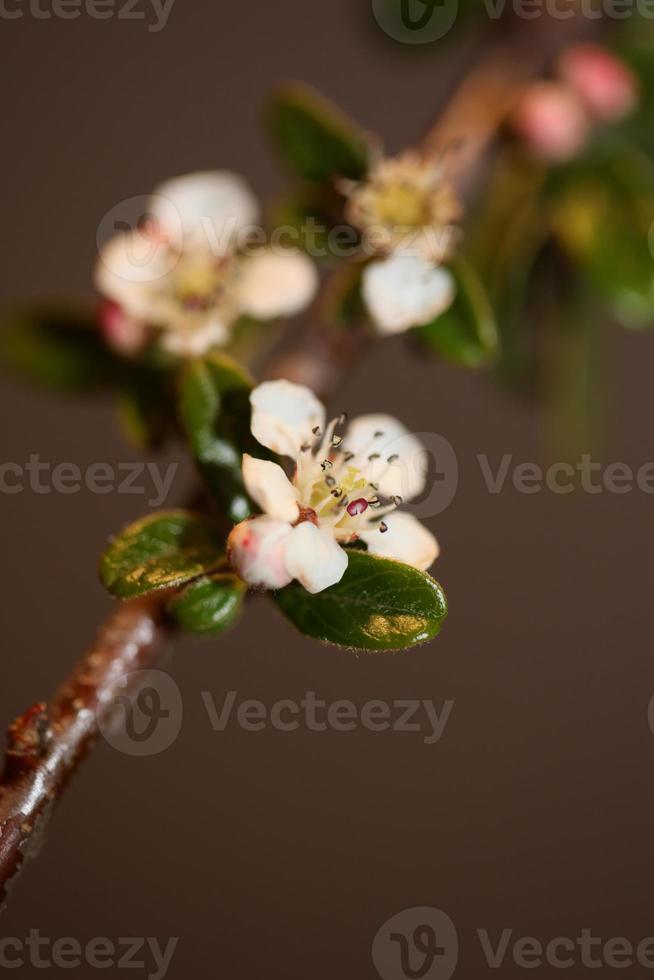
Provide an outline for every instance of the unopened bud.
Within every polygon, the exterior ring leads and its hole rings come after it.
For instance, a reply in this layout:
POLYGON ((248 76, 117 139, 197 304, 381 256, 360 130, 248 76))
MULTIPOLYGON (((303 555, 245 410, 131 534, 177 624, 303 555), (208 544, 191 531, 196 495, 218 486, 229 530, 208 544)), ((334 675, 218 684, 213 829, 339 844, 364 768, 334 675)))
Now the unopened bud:
POLYGON ((562 55, 559 62, 559 75, 575 92, 591 115, 599 121, 614 122, 626 117, 635 107, 638 100, 638 85, 635 75, 626 63, 607 50, 597 45, 585 44, 573 46, 562 55))
POLYGON ((268 589, 277 589, 288 585, 293 577, 286 571, 285 556, 285 542, 292 530, 290 524, 272 519, 265 516, 261 516, 241 522, 233 529, 229 536, 227 544, 227 554, 234 571, 250 586, 268 589))
POLYGON ((589 121, 579 100, 567 86, 558 82, 540 82, 531 86, 526 90, 515 111, 511 120, 513 128, 534 154, 548 161, 564 162, 572 159, 582 151, 587 142, 590 131, 589 121))

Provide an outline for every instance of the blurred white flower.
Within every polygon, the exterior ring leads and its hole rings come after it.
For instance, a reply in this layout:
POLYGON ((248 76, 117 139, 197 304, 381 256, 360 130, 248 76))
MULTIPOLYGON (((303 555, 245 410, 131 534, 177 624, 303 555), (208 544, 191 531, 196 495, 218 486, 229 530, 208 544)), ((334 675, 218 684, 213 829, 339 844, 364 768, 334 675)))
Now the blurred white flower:
MULTIPOLYGON (((239 253, 237 246, 259 215, 256 200, 240 177, 224 172, 194 174, 169 181, 156 190, 149 204, 147 218, 142 227, 115 236, 102 248, 94 277, 99 291, 122 311, 124 324, 132 324, 135 339, 145 342, 148 328, 160 331, 160 345, 178 356, 195 356, 229 341, 233 324, 242 314, 265 320, 297 314, 310 303, 319 285, 316 269, 307 257, 290 249, 279 255, 263 248, 255 256, 239 253)), ((131 345, 121 336, 123 351, 131 345)))
POLYGON ((379 262, 370 263, 363 273, 362 294, 369 313, 378 331, 384 335, 400 333, 413 327, 427 323, 448 309, 454 300, 456 289, 453 277, 447 269, 438 267, 418 256, 405 255, 400 253, 379 262))
POLYGON ((362 183, 342 182, 341 186, 348 199, 347 214, 349 221, 362 232, 366 244, 385 254, 400 250, 405 253, 420 256, 434 263, 442 263, 451 253, 456 242, 458 224, 462 216, 462 206, 452 184, 445 178, 442 164, 426 158, 415 151, 409 151, 396 158, 383 158, 374 165, 362 183))
POLYGON ((410 514, 395 512, 402 502, 418 496, 425 487, 427 469, 423 445, 392 417, 375 414, 360 417, 345 428, 346 416, 339 416, 327 424, 324 406, 308 388, 284 380, 263 383, 252 392, 252 433, 261 445, 294 461, 294 473, 290 480, 279 464, 244 455, 243 474, 246 489, 263 514, 236 525, 228 540, 228 553, 234 569, 249 585, 272 589, 282 588, 296 578, 308 592, 317 593, 340 581, 349 563, 344 545, 364 541, 369 552, 398 560, 426 571, 440 551, 434 536, 410 514))
POLYGON ((431 320, 449 307, 454 297, 454 282, 450 274, 439 267, 451 254, 458 241, 458 225, 462 216, 462 207, 453 186, 444 176, 442 164, 425 158, 415 151, 409 151, 396 158, 380 159, 362 183, 342 182, 341 186, 348 199, 346 216, 362 232, 362 250, 384 256, 369 263, 363 275, 363 298, 374 325, 384 335, 402 332, 431 320))

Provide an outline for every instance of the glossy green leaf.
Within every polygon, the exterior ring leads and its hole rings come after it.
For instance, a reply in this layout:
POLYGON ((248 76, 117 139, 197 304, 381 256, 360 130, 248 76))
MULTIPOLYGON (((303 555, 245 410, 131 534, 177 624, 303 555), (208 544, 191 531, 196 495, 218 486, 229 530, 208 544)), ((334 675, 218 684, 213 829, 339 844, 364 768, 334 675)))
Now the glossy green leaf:
POLYGON ((326 182, 338 177, 361 179, 368 170, 369 146, 365 133, 339 110, 311 88, 296 83, 280 89, 273 98, 269 108, 269 127, 277 148, 293 172, 301 178, 319 182, 326 182))
POLYGON ((371 651, 387 651, 404 649, 429 640, 437 635, 447 612, 446 598, 440 585, 427 574, 404 564, 354 550, 349 552, 349 565, 341 582, 316 595, 309 594, 301 585, 294 583, 276 593, 274 598, 282 612, 304 634, 338 646, 371 651))
POLYGON ((107 348, 95 326, 92 313, 78 308, 54 307, 48 308, 25 309, 7 315, 0 336, 0 358, 6 367, 30 381, 40 385, 68 391, 85 390, 116 382, 121 370, 119 358, 107 348))
POLYGON ((185 511, 172 511, 151 515, 130 525, 111 541, 101 560, 100 573, 102 582, 114 597, 125 599, 184 584, 218 567, 224 556, 224 542, 220 541, 215 531, 203 518, 185 511))
POLYGON ((242 611, 243 602, 247 591, 245 584, 233 574, 226 573, 201 578, 187 586, 169 605, 169 611, 180 627, 186 631, 196 633, 218 633, 234 623, 242 611))
POLYGON ((428 324, 418 327, 417 332, 420 339, 445 360, 451 363, 470 368, 477 368, 486 365, 496 356, 498 349, 498 332, 492 307, 483 283, 471 265, 459 256, 449 268, 455 279, 457 291, 453 306, 428 324))
POLYGON ((241 465, 243 452, 252 447, 249 396, 251 381, 246 372, 234 361, 222 354, 213 353, 189 363, 181 378, 179 405, 180 419, 192 452, 211 491, 233 521, 238 522, 250 515, 251 507, 242 484, 241 465))

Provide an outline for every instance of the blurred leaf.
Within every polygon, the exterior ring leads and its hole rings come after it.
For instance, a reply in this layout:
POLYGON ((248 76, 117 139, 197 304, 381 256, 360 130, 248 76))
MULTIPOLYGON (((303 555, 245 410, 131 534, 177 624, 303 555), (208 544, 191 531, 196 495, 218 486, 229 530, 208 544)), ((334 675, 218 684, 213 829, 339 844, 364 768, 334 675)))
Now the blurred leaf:
POLYGON ((533 323, 529 308, 540 253, 550 234, 543 197, 547 170, 513 146, 507 146, 500 153, 473 225, 467 232, 466 251, 486 286, 495 317, 499 336, 498 370, 505 380, 522 385, 532 379, 535 366, 535 349, 533 323))
MULTIPOLYGON (((278 231, 283 228, 285 233, 280 240, 281 245, 291 248, 300 248, 317 261, 342 260, 333 247, 331 237, 336 226, 347 228, 352 237, 348 243, 350 253, 358 243, 358 236, 352 228, 344 223, 342 198, 335 189, 328 185, 307 183, 301 185, 278 199, 272 209, 270 224, 278 231)), ((339 238, 336 242, 337 248, 342 244, 339 238)))
POLYGON ((563 187, 556 188, 553 203, 552 218, 555 235, 566 252, 576 263, 617 321, 630 329, 654 326, 654 236, 652 231, 654 220, 654 173, 650 174, 641 158, 620 151, 602 164, 593 160, 592 169, 575 169, 563 187))
POLYGON ((201 359, 190 361, 181 377, 179 404, 180 419, 192 452, 211 491, 233 521, 238 522, 250 515, 252 510, 242 484, 241 465, 243 452, 253 447, 253 439, 250 432, 251 411, 248 397, 253 383, 249 376, 236 361, 214 352, 201 359))
POLYGON ((426 344, 448 362, 470 368, 477 368, 486 365, 495 357, 498 347, 498 333, 492 306, 481 279, 471 265, 460 256, 451 265, 450 270, 455 279, 457 291, 453 305, 430 323, 417 328, 417 334, 426 344))
POLYGON ((348 568, 341 582, 316 595, 311 595, 301 585, 294 583, 276 593, 274 599, 287 618, 304 634, 338 646, 371 651, 400 650, 425 642, 436 636, 447 613, 447 603, 442 587, 428 575, 407 565, 354 550, 349 552, 348 568))
POLYGON ((277 147, 291 169, 300 178, 325 183, 336 177, 344 177, 357 180, 362 178, 368 170, 369 146, 365 133, 339 110, 311 88, 298 84, 290 84, 279 90, 272 99, 268 113, 270 131, 277 147))
POLYGON ((224 543, 220 541, 214 529, 199 516, 182 510, 154 514, 131 524, 112 540, 101 560, 100 573, 102 582, 114 597, 125 599, 184 584, 217 567, 224 558, 224 543))
POLYGON ((169 611, 183 630, 194 633, 219 633, 235 622, 242 610, 243 602, 247 589, 244 583, 235 575, 226 573, 201 578, 187 586, 169 605, 169 611))
POLYGON ((120 359, 108 349, 95 325, 92 311, 61 307, 26 309, 8 315, 0 336, 0 359, 6 367, 28 380, 37 384, 68 391, 88 390, 116 382, 121 372, 120 359))

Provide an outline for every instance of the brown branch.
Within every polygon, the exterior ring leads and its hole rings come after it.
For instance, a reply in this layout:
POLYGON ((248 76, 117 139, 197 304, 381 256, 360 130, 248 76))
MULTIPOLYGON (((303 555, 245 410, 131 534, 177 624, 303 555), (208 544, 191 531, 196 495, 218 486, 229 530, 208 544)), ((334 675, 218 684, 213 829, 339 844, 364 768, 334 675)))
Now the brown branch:
POLYGON ((53 809, 69 779, 93 746, 118 694, 130 693, 126 677, 130 672, 151 667, 158 662, 164 645, 163 600, 158 598, 137 600, 117 606, 101 629, 93 646, 80 662, 49 704, 37 704, 10 726, 5 770, 0 787, 0 907, 6 900, 8 889, 38 841, 53 809))
MULTIPOLYGON (((102 628, 94 645, 49 704, 37 704, 10 727, 6 767, 0 785, 0 904, 45 825, 66 784, 97 739, 101 725, 118 693, 125 694, 125 673, 154 666, 160 658, 166 631, 163 621, 164 599, 158 597, 119 605, 102 628)), ((465 196, 469 196, 482 175, 484 158, 526 80, 540 73, 558 51, 591 25, 576 19, 546 22, 543 18, 525 24, 467 77, 423 145, 425 152, 437 154, 456 144, 459 150, 450 156, 454 174, 465 196)), ((328 333, 315 320, 303 333, 296 348, 271 359, 264 377, 285 377, 309 385, 325 397, 330 397, 345 374, 360 362, 371 341, 364 329, 328 333)))

